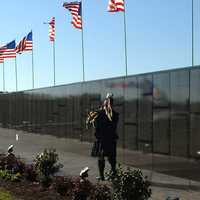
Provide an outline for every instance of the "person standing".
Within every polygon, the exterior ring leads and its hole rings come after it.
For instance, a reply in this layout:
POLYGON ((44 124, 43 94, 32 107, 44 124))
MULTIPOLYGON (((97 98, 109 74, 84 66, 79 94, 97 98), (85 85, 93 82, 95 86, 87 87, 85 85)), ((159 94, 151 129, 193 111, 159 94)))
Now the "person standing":
POLYGON ((116 174, 116 157, 117 141, 118 137, 117 132, 117 126, 119 118, 119 113, 116 112, 113 108, 114 99, 113 98, 113 94, 109 93, 108 93, 104 102, 96 117, 94 122, 96 142, 98 147, 97 153, 98 159, 98 163, 99 175, 98 179, 103 181, 104 179, 105 157, 107 157, 108 161, 110 164, 113 175, 116 174))

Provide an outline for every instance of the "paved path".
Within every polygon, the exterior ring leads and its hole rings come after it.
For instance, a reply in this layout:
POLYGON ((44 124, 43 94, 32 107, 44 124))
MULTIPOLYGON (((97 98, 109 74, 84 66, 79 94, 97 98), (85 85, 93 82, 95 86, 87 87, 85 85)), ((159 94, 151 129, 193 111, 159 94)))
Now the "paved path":
MULTIPOLYGON (((42 135, 36 134, 26 133, 22 131, 17 131, 9 129, 4 129, 0 128, 0 152, 5 151, 10 144, 15 144, 15 153, 20 156, 31 162, 35 158, 36 154, 42 152, 44 148, 55 148, 59 154, 60 162, 65 166, 62 170, 62 174, 73 175, 78 175, 80 171, 83 167, 87 166, 91 169, 89 173, 90 179, 92 181, 96 181, 95 178, 97 175, 97 160, 89 156, 90 152, 91 144, 86 142, 81 142, 77 140, 72 139, 60 138, 53 136, 42 135), (16 142, 16 133, 18 135, 18 139, 16 142)), ((179 196, 181 200, 200 200, 200 182, 196 181, 191 181, 187 179, 168 175, 161 173, 155 172, 151 170, 152 166, 148 163, 152 163, 152 156, 149 154, 144 155, 143 153, 139 152, 126 151, 119 148, 118 153, 118 161, 125 163, 129 163, 134 162, 136 167, 141 166, 145 166, 143 171, 148 177, 151 182, 152 180, 152 189, 153 193, 152 198, 154 200, 165 200, 167 196, 179 196)), ((157 155, 161 161, 163 157, 162 163, 165 162, 164 157, 157 155)), ((185 160, 181 160, 182 166, 185 160)), ((106 167, 108 170, 109 166, 107 163, 106 167)), ((154 158, 156 159, 156 155, 154 158)))

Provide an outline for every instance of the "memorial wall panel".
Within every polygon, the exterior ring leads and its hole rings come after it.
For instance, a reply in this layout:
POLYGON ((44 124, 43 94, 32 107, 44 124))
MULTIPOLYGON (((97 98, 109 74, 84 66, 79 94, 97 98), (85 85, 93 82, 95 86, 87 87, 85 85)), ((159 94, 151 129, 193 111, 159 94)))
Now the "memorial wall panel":
POLYGON ((189 156, 195 157, 197 152, 200 147, 200 143, 198 139, 200 107, 200 68, 192 68, 190 69, 182 69, 141 75, 100 80, 39 89, 9 93, 0 95, 0 123, 5 127, 11 127, 21 129, 30 132, 54 135, 60 137, 69 137, 92 142, 94 139, 94 130, 86 130, 85 125, 86 116, 89 110, 98 108, 103 102, 107 93, 109 92, 114 94, 114 107, 120 114, 118 127, 119 141, 119 147, 144 151, 148 150, 157 153, 188 157, 189 156))
POLYGON ((177 156, 182 156, 187 157, 188 155, 189 146, 188 125, 188 116, 180 115, 176 114, 178 115, 173 115, 171 119, 171 154, 177 156))
POLYGON ((191 106, 190 111, 193 113, 199 113, 200 115, 200 69, 191 69, 190 76, 190 102, 191 106))
POLYGON ((191 156, 196 158, 200 158, 200 155, 197 153, 200 152, 200 115, 198 114, 191 114, 191 123, 190 121, 191 127, 190 142, 191 142, 190 145, 190 152, 191 156))
POLYGON ((168 154, 170 153, 170 121, 169 117, 170 115, 169 110, 160 109, 159 109, 154 110, 153 122, 154 120, 153 127, 153 152, 157 153, 161 153, 168 154))
POLYGON ((170 77, 169 72, 165 72, 163 73, 157 73, 153 75, 153 150, 154 152, 168 154, 170 151, 169 147, 170 143, 170 77))
POLYGON ((142 76, 139 76, 138 79, 138 125, 138 137, 139 149, 143 151, 145 151, 146 147, 150 148, 152 151, 152 134, 153 128, 152 124, 153 116, 152 102, 153 88, 152 75, 146 75, 142 76))
POLYGON ((170 93, 171 99, 171 110, 172 114, 175 113, 177 113, 188 114, 189 110, 189 71, 187 70, 177 70, 179 71, 174 71, 170 73, 170 81, 171 79, 170 85, 171 95, 170 93))
POLYGON ((125 148, 130 149, 138 149, 138 118, 137 120, 138 112, 138 87, 137 78, 135 77, 129 77, 131 78, 126 78, 124 84, 125 95, 124 98, 124 107, 125 105, 124 112, 124 116, 125 136, 125 148))
POLYGON ((185 70, 180 70, 171 72, 170 75, 171 82, 170 86, 171 92, 171 132, 170 130, 171 136, 171 152, 173 155, 182 156, 188 156, 189 154, 189 139, 190 131, 189 118, 190 120, 189 113, 189 71, 184 69, 185 70))

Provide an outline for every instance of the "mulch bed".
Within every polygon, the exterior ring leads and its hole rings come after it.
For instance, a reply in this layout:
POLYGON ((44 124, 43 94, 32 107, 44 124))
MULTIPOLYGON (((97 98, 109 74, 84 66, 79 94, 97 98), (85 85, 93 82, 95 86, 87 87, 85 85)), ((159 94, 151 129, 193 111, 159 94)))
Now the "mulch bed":
POLYGON ((0 179, 0 186, 8 191, 9 191, 17 198, 24 200, 70 200, 70 198, 61 196, 52 189, 46 189, 46 190, 36 183, 26 182, 28 181, 16 182, 11 182, 5 181, 0 179))

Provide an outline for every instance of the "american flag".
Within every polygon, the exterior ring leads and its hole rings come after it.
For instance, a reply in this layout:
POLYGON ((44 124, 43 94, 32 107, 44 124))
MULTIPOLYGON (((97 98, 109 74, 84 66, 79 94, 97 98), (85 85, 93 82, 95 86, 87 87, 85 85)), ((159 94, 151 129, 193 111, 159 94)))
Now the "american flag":
POLYGON ((0 57, 0 63, 3 63, 4 61, 3 57, 0 57))
POLYGON ((108 7, 108 11, 110 12, 114 12, 123 11, 124 12, 125 11, 124 0, 109 0, 108 7))
POLYGON ((22 53, 24 51, 32 51, 33 47, 32 36, 32 32, 33 31, 29 32, 27 36, 22 39, 16 47, 16 53, 22 53))
POLYGON ((16 44, 14 39, 13 41, 9 43, 4 46, 0 47, 0 57, 4 59, 5 58, 15 58, 16 56, 16 49, 15 51, 16 44))
POLYGON ((81 2, 73 2, 67 3, 66 1, 63 5, 63 7, 64 7, 70 11, 72 16, 72 20, 71 22, 75 28, 82 29, 82 6, 81 2))
POLYGON ((49 23, 49 37, 50 41, 54 42, 55 40, 55 17, 52 17, 51 21, 49 23))

